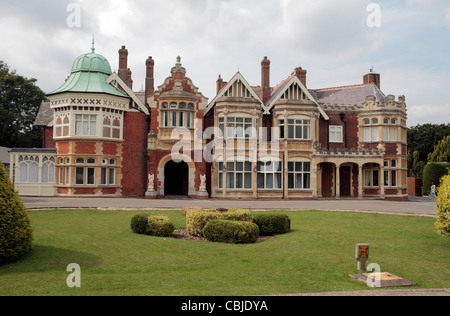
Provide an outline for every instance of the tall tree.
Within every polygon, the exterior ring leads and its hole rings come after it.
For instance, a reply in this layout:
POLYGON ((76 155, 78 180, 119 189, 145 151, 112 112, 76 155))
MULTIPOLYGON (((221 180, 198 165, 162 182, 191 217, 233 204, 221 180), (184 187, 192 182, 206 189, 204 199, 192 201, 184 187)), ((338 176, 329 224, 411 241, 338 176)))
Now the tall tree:
POLYGON ((428 162, 450 162, 450 135, 445 137, 435 146, 435 147, 434 151, 428 155, 428 162))
POLYGON ((413 164, 414 160, 419 161, 423 161, 425 165, 428 159, 428 155, 434 151, 434 148, 443 137, 450 135, 450 124, 424 124, 422 125, 418 125, 414 127, 408 128, 407 132, 408 140, 408 170, 410 174, 412 174, 413 164), (417 157, 413 157, 414 151, 417 151, 419 156, 417 157))
POLYGON ((42 141, 42 135, 40 129, 33 125, 40 106, 41 102, 46 99, 45 93, 35 84, 37 80, 33 78, 29 79, 17 74, 15 70, 11 71, 6 63, 0 60, 0 146, 11 147, 41 147, 42 141))

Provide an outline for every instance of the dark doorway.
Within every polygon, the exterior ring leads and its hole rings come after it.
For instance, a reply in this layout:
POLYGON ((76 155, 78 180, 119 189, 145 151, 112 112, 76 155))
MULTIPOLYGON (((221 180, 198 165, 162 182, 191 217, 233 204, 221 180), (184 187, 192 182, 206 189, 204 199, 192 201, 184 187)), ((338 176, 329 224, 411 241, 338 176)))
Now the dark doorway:
POLYGON ((340 169, 340 196, 347 197, 351 196, 351 167, 349 166, 341 166, 340 169))
POLYGON ((323 163, 321 164, 322 168, 322 197, 331 197, 332 195, 333 187, 332 189, 333 183, 333 178, 335 170, 335 165, 330 163, 323 163))
POLYGON ((165 183, 164 188, 164 193, 167 197, 167 195, 188 195, 188 174, 189 168, 187 164, 183 161, 177 163, 173 161, 170 161, 166 163, 164 170, 164 179, 165 183))

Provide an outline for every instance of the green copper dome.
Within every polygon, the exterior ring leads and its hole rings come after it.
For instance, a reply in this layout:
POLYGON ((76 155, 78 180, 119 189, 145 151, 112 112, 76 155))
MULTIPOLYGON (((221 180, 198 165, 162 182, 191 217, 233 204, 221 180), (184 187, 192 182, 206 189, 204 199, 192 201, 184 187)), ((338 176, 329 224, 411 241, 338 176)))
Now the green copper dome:
POLYGON ((111 74, 111 68, 107 59, 101 55, 95 53, 94 47, 93 46, 91 52, 78 57, 73 64, 70 76, 62 86, 56 90, 47 95, 51 95, 68 92, 93 93, 102 93, 124 97, 128 97, 128 95, 112 85, 107 83, 106 80, 111 74))
POLYGON ((110 65, 106 58, 101 55, 91 52, 92 53, 85 54, 77 58, 73 64, 71 73, 82 71, 98 72, 103 73, 108 75, 112 74, 110 65))

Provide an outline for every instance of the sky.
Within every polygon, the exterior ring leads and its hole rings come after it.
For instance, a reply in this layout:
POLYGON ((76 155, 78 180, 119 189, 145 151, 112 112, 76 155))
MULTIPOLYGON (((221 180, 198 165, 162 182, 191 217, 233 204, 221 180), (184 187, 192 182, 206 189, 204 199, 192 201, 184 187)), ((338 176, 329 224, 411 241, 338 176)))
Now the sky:
POLYGON ((270 85, 275 86, 290 75, 294 69, 299 66, 307 70, 307 87, 313 89, 360 84, 364 75, 372 69, 381 75, 381 89, 386 95, 405 96, 408 113, 408 127, 428 123, 437 124, 450 123, 450 2, 445 0, 128 0, 0 0, 0 58, 20 75, 37 79, 37 85, 47 94, 62 85, 69 74, 74 61, 78 56, 90 52, 93 34, 96 52, 107 58, 114 72, 118 67, 118 51, 123 44, 128 50, 128 67, 132 70, 133 90, 139 91, 144 87, 145 73, 145 61, 150 55, 155 61, 155 88, 162 84, 179 56, 188 76, 210 102, 216 94, 216 81, 219 75, 228 82, 238 70, 251 85, 261 85, 261 61, 266 55, 271 62, 270 85))

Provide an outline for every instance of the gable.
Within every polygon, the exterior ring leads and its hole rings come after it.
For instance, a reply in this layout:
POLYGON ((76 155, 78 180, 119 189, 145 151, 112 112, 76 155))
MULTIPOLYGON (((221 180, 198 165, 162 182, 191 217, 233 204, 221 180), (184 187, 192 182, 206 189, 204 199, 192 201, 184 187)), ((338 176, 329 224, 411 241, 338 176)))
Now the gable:
POLYGON ((221 90, 206 108, 205 114, 213 108, 219 98, 225 97, 238 98, 249 99, 253 100, 258 103, 263 107, 263 103, 260 98, 253 89, 248 83, 242 75, 238 72, 221 90))
POLYGON ((266 110, 266 114, 272 109, 276 102, 281 100, 298 101, 308 101, 312 102, 317 106, 320 113, 327 121, 329 118, 328 116, 314 98, 311 94, 306 88, 297 76, 293 75, 272 92, 272 97, 267 101, 266 110))

